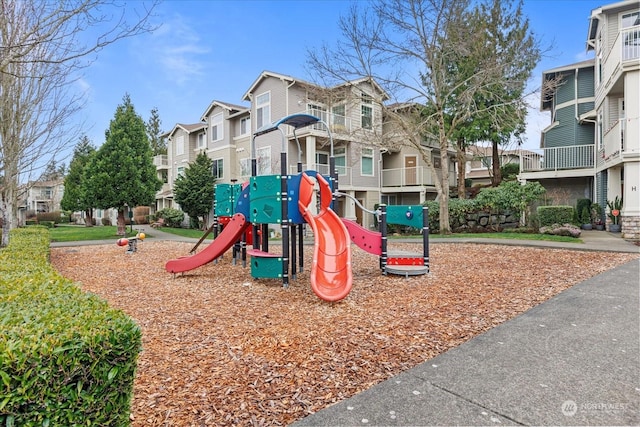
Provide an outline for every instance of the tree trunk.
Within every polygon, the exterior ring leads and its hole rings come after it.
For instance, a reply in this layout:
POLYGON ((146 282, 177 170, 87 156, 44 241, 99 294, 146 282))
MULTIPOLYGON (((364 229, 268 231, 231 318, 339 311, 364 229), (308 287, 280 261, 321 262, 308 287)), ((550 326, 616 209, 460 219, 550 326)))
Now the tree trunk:
POLYGON ((86 209, 85 212, 85 226, 87 227, 91 227, 94 225, 93 222, 93 210, 91 209, 86 209))
POLYGON ((126 234, 126 228, 124 210, 122 209, 118 209, 117 224, 117 234, 121 236, 125 236, 126 234))
POLYGON ((457 176, 458 184, 457 182, 458 196, 459 199, 466 199, 466 187, 465 183, 466 169, 466 155, 464 147, 464 139, 460 138, 458 141, 456 149, 456 157, 458 168, 457 172, 457 176))
POLYGON ((451 234, 448 206, 449 202, 449 188, 450 190, 449 181, 449 157, 446 149, 441 150, 441 193, 439 203, 439 216, 440 234, 451 234))
POLYGON ((500 168, 500 160, 498 148, 499 143, 496 141, 492 141, 492 186, 496 187, 500 185, 502 178, 500 168))

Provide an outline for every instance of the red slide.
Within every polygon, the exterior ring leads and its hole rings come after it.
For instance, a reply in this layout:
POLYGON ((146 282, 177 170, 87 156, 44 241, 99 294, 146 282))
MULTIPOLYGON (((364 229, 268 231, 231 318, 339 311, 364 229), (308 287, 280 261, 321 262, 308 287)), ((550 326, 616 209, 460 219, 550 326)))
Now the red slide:
POLYGON ((167 272, 174 273, 178 273, 191 270, 206 264, 214 260, 223 254, 237 241, 245 230, 251 223, 246 221, 244 214, 236 213, 229 222, 223 229, 219 236, 209 245, 201 251, 195 254, 168 261, 165 267, 167 272))
POLYGON ((313 216, 308 207, 311 201, 314 189, 314 179, 303 173, 300 188, 298 205, 303 217, 312 229, 315 237, 313 260, 310 276, 312 290, 321 299, 332 302, 346 298, 352 287, 351 255, 349 235, 345 226, 337 215, 330 207, 332 195, 329 185, 322 175, 317 174, 317 179, 320 186, 320 193, 321 209, 317 216, 313 216))

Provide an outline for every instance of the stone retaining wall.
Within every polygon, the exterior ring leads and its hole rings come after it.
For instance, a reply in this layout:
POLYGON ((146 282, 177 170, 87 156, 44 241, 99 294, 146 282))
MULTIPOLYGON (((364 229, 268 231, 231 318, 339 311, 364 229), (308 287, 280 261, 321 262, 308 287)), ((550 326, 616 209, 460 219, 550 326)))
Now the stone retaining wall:
POLYGON ((507 228, 515 228, 521 225, 519 218, 512 213, 508 212, 499 213, 481 212, 476 213, 467 214, 462 217, 451 217, 450 219, 451 227, 453 232, 490 232, 507 228))

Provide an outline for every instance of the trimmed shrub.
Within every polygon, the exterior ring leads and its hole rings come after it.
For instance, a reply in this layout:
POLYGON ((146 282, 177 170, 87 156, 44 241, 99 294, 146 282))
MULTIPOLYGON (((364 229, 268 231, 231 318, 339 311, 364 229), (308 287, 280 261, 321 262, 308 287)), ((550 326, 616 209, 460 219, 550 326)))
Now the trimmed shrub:
POLYGON ((111 226, 112 224, 111 219, 107 217, 103 217, 101 220, 102 225, 105 226, 111 226))
POLYGON ((164 208, 156 212, 156 218, 164 218, 165 222, 168 227, 181 228, 185 213, 180 210, 172 208, 164 208))
POLYGON ((554 224, 559 224, 572 223, 574 219, 574 208, 571 206, 539 206, 537 209, 537 217, 540 227, 550 226, 554 224))
POLYGON ((561 224, 554 224, 550 226, 545 226, 540 228, 539 232, 542 234, 556 235, 563 236, 576 237, 574 238, 580 237, 581 233, 581 229, 570 223, 561 224))
POLYGON ((59 223, 63 221, 62 211, 53 211, 55 212, 50 212, 38 213, 36 216, 37 222, 41 223, 45 221, 49 221, 55 223, 59 223))
POLYGON ((48 263, 49 249, 48 231, 43 226, 12 230, 10 245, 0 252, 0 353, 0 426, 54 426, 93 425, 126 426, 131 424, 129 418, 137 356, 141 348, 141 332, 137 325, 121 311, 110 308, 105 302, 94 295, 82 292, 74 283, 58 274, 48 263))

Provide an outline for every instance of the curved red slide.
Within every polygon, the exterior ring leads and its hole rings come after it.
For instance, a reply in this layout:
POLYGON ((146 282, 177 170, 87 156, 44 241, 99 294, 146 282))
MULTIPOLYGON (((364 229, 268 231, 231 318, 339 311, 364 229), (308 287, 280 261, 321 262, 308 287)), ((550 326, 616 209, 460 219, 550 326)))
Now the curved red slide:
POLYGON ((374 255, 381 256, 382 252, 382 233, 369 230, 363 227, 353 220, 342 218, 342 221, 345 225, 349 233, 352 242, 365 251, 374 255))
POLYGON ((313 260, 310 276, 312 290, 321 299, 332 302, 346 298, 352 287, 351 255, 349 235, 345 226, 337 215, 330 207, 332 195, 329 185, 322 175, 318 174, 317 179, 320 186, 320 193, 321 209, 317 216, 313 216, 308 207, 312 199, 314 188, 314 179, 303 173, 300 188, 298 206, 304 218, 312 229, 315 237, 313 260))
POLYGON ((244 214, 236 213, 213 242, 201 251, 195 254, 168 261, 165 266, 166 271, 173 273, 178 273, 191 270, 206 264, 214 260, 226 252, 240 237, 244 231, 251 223, 246 221, 244 214))

